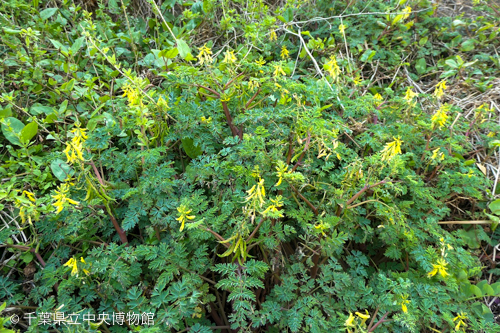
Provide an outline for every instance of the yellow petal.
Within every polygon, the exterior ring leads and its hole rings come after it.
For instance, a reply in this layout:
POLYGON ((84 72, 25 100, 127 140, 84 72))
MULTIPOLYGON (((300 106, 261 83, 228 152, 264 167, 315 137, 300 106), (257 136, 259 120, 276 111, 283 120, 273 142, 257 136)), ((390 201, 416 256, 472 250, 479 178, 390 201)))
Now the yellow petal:
POLYGON ((69 198, 67 198, 65 199, 69 202, 68 203, 75 205, 77 205, 80 203, 69 198))
POLYGON ((367 319, 371 317, 369 316, 368 313, 366 315, 359 312, 355 312, 355 314, 359 316, 359 317, 363 319, 367 319))
POLYGON ((279 186, 282 182, 282 177, 280 177, 278 181, 275 185, 275 186, 279 186))
POLYGON ((74 258, 70 258, 63 266, 71 266, 73 265, 73 261, 75 260, 74 258))
POLYGON ((431 277, 435 275, 438 271, 438 270, 435 266, 434 269, 430 272, 428 273, 428 277, 431 277))

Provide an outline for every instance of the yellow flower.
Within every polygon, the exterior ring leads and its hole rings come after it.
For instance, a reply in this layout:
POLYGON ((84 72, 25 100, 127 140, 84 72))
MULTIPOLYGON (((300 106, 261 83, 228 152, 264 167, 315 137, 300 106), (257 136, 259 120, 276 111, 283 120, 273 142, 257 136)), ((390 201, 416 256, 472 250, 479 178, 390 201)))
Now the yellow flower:
POLYGON ((438 159, 442 161, 443 159, 444 161, 444 153, 440 152, 440 148, 436 148, 438 149, 433 150, 433 155, 432 153, 431 159, 434 160, 438 159))
POLYGON ((202 123, 206 124, 210 124, 212 122, 212 118, 210 117, 207 119, 206 117, 202 116, 200 119, 202 123))
MULTIPOLYGON (((63 266, 71 267, 72 268, 71 273, 72 276, 78 276, 79 269, 77 264, 77 260, 73 258, 70 258, 63 266)), ((89 275, 90 274, 88 270, 86 269, 82 269, 83 272, 87 275, 89 275)), ((83 258, 82 256, 80 259, 80 260, 83 264, 87 265, 87 264, 83 258)))
POLYGON ((72 267, 71 275, 77 275, 78 273, 77 261, 73 258, 72 257, 69 261, 64 264, 64 266, 72 267))
POLYGON ((281 65, 277 64, 279 65, 273 65, 275 69, 275 70, 273 74, 274 78, 275 77, 282 75, 286 75, 286 74, 281 66, 281 65))
POLYGON ((248 82, 248 86, 251 92, 252 92, 257 88, 260 86, 259 82, 255 80, 251 80, 248 82))
POLYGON ((203 63, 211 63, 213 59, 212 59, 211 55, 212 53, 211 49, 204 44, 199 50, 200 51, 197 57, 200 63, 200 65, 203 65, 203 63))
POLYGON ((447 104, 445 104, 440 107, 432 117, 431 119, 433 128, 437 127, 442 128, 445 124, 448 118, 447 112, 450 110, 451 106, 447 104))
POLYGON ((353 323, 355 318, 351 312, 350 311, 348 319, 346 320, 344 325, 346 326, 353 327, 354 327, 354 323, 353 323))
POLYGON ((339 67, 335 56, 333 55, 332 54, 329 61, 325 63, 325 64, 324 68, 328 71, 329 75, 334 79, 335 79, 339 76, 340 72, 340 68, 339 67))
POLYGON ((160 97, 157 102, 157 106, 161 108, 164 107, 162 108, 168 109, 170 108, 167 102, 168 101, 164 101, 166 100, 162 98, 164 97, 160 97))
POLYGON ((283 206, 283 199, 281 195, 280 195, 275 198, 277 199, 270 199, 270 200, 272 203, 266 210, 262 212, 262 215, 266 215, 268 212, 279 213, 278 215, 279 217, 283 217, 283 214, 277 209, 283 206))
POLYGON ((367 310, 365 310, 365 313, 367 314, 363 314, 359 312, 355 312, 356 315, 362 319, 362 321, 360 325, 363 326, 367 320, 368 318, 369 320, 370 316, 367 310))
POLYGON ((66 149, 62 152, 64 152, 67 158, 67 163, 72 163, 76 161, 84 161, 83 152, 83 145, 87 137, 86 132, 85 134, 86 128, 80 128, 79 124, 76 124, 76 127, 70 131, 74 135, 71 141, 66 143, 66 149))
POLYGON ((409 312, 408 311, 407 306, 410 302, 411 301, 407 300, 407 295, 403 296, 402 299, 401 303, 402 311, 405 313, 409 312))
POLYGON ((59 191, 55 191, 56 195, 52 197, 57 200, 56 201, 53 205, 57 209, 55 214, 59 214, 63 209, 66 203, 68 203, 73 205, 77 205, 80 203, 71 199, 66 196, 68 191, 69 191, 68 184, 66 183, 62 183, 58 188, 59 191))
POLYGON ((353 78, 353 81, 356 86, 360 85, 362 81, 360 77, 361 76, 355 76, 357 77, 353 78))
POLYGON ((277 35, 275 31, 274 30, 270 32, 270 35, 269 40, 272 41, 276 41, 277 39, 277 35))
POLYGON ((410 6, 407 6, 403 11, 404 15, 403 16, 403 20, 407 19, 410 15, 412 10, 410 6))
POLYGON ((402 142, 399 137, 397 138, 393 137, 394 141, 390 142, 391 143, 386 144, 385 148, 381 151, 382 155, 382 161, 387 161, 391 160, 394 156, 401 153, 401 146, 402 142))
POLYGON ((414 102, 413 101, 414 97, 415 97, 419 94, 414 93, 411 89, 412 88, 408 88, 405 95, 404 99, 406 100, 408 104, 413 106, 416 103, 414 102))
POLYGON ((428 273, 428 277, 431 277, 437 274, 438 273, 444 278, 446 278, 447 275, 449 275, 446 270, 447 262, 442 258, 440 258, 437 260, 437 264, 433 264, 433 269, 432 271, 428 273))
POLYGON ((444 90, 448 87, 446 87, 446 80, 441 80, 436 86, 434 94, 439 100, 444 94, 444 90))
POLYGON ((228 63, 232 63, 236 62, 237 59, 235 55, 234 56, 234 51, 227 51, 226 50, 225 55, 223 62, 228 63))
POLYGON ((454 323, 456 321, 458 321, 456 326, 455 327, 455 331, 457 331, 460 329, 460 325, 461 326, 467 327, 467 324, 463 321, 466 320, 467 320, 467 316, 462 312, 461 312, 453 319, 454 323))
POLYGON ((185 223, 187 220, 192 220, 196 217, 193 215, 187 215, 192 212, 184 205, 181 205, 181 206, 177 208, 179 215, 179 217, 175 220, 178 220, 181 224, 180 231, 182 231, 184 229, 185 223))
POLYGON ((266 62, 261 56, 258 60, 255 60, 255 64, 256 63, 258 67, 262 67, 266 62))
POLYGON ((282 46, 281 53, 280 55, 283 60, 287 59, 291 56, 289 56, 289 52, 286 47, 287 46, 282 46))
POLYGON ((494 132, 489 132, 487 135, 487 137, 491 137, 490 138, 495 136, 497 134, 494 132))
POLYGON ((36 200, 33 193, 28 191, 23 191, 22 193, 27 195, 28 199, 33 202, 37 201, 36 200))
POLYGON ((323 236, 327 236, 326 235, 324 231, 324 230, 328 229, 329 226, 324 224, 323 219, 322 221, 321 219, 320 224, 314 226, 314 228, 318 230, 323 236))
POLYGON ((121 96, 123 97, 127 97, 130 106, 134 105, 138 104, 138 103, 140 99, 139 91, 131 86, 130 84, 126 83, 122 88, 122 89, 124 92, 125 93, 121 96))
POLYGON ((259 177, 259 180, 258 184, 253 186, 250 190, 246 191, 248 195, 245 199, 245 202, 251 201, 258 201, 260 208, 264 204, 265 192, 264 183, 264 179, 263 179, 259 177))
POLYGON ((278 181, 275 185, 275 186, 279 186, 280 185, 285 174, 288 168, 288 166, 284 163, 281 161, 279 161, 278 166, 276 166, 278 181))
POLYGON ((375 100, 374 103, 375 106, 379 106, 383 100, 383 97, 379 94, 381 93, 378 93, 374 95, 373 98, 375 100))
POLYGON ((342 24, 340 24, 339 27, 339 32, 342 34, 344 34, 345 30, 347 27, 346 25, 342 24))

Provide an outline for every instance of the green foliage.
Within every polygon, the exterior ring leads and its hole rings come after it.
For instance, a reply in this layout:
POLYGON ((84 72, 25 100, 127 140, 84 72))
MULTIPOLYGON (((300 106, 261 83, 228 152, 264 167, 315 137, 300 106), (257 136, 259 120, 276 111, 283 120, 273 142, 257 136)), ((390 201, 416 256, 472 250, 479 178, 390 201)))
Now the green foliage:
MULTIPOLYGON (((439 17, 428 1, 333 1, 289 1, 271 6, 262 1, 164 1, 159 8, 151 2, 152 16, 146 19, 134 18, 132 1, 109 1, 88 12, 76 2, 62 1, 57 8, 37 1, 9 0, 0 4, 1 107, 0 208, 6 227, 0 231, 2 252, 15 259, 15 266, 2 266, 0 298, 17 307, 36 306, 38 311, 91 314, 129 312, 154 314, 154 325, 85 325, 77 330, 212 332, 215 326, 224 331, 259 332, 398 332, 453 331, 498 332, 491 311, 481 300, 500 296, 500 284, 482 276, 481 248, 494 245, 498 237, 479 226, 448 227, 438 222, 490 219, 493 233, 498 223, 498 200, 488 203, 490 182, 471 155, 471 136, 478 138, 487 157, 496 153, 499 129, 487 104, 475 107, 473 122, 458 121, 465 111, 443 96, 454 82, 464 82, 478 91, 488 92, 500 70, 493 51, 498 45, 498 20, 485 5, 485 15, 474 19, 439 17), (21 289, 24 268, 37 267, 30 290, 21 289), (430 77, 430 89, 423 93, 415 82, 430 77)), ((50 330, 37 319, 27 331, 50 330)))

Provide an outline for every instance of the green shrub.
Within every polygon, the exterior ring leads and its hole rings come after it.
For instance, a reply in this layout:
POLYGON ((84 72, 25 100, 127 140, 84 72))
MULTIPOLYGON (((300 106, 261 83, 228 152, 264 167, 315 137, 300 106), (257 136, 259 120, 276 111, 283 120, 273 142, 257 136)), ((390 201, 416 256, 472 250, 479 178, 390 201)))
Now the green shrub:
MULTIPOLYGON (((476 252, 482 244, 495 243, 481 227, 448 228, 438 222, 454 220, 480 220, 487 211, 490 182, 470 156, 472 134, 480 138, 487 153, 492 155, 499 126, 488 118, 492 111, 487 104, 476 107, 476 122, 462 121, 463 110, 443 97, 451 80, 467 80, 488 90, 489 78, 477 79, 476 70, 499 74, 486 61, 474 62, 466 52, 486 52, 499 43, 483 34, 476 42, 456 41, 460 33, 448 18, 433 17, 434 10, 426 3, 388 4, 354 1, 347 13, 358 13, 365 6, 374 11, 394 14, 336 17, 319 27, 307 11, 310 2, 291 2, 271 9, 263 3, 197 1, 177 16, 166 14, 180 9, 176 1, 166 1, 160 8, 152 7, 158 16, 145 21, 126 15, 126 2, 110 1, 92 14, 67 1, 57 7, 40 9, 36 1, 11 0, 0 5, 1 40, 0 53, 4 58, 0 117, 2 124, 1 206, 6 216, 20 216, 19 229, 13 224, 0 231, 0 241, 8 254, 23 253, 16 274, 7 265, 2 269, 0 295, 11 307, 36 306, 36 311, 93 314, 129 312, 154 314, 154 325, 85 325, 73 330, 211 332, 216 329, 262 332, 362 332, 499 331, 483 298, 500 296, 500 282, 481 281, 482 268, 476 252), (219 32, 226 42, 189 42, 210 27, 210 20, 220 20, 219 32), (32 262, 40 264, 29 293, 12 281, 23 278, 20 270, 32 262), (405 83, 444 68, 434 76, 439 84, 424 93, 405 83), (392 81, 371 82, 366 74, 374 65, 395 74, 392 81), (446 55, 449 47, 428 51, 432 39, 449 43, 463 53, 446 55), (444 61, 428 69, 426 59, 430 52, 444 61)), ((325 17, 346 4, 319 1, 313 14, 325 17)), ((37 318, 27 330, 50 329, 37 318)))

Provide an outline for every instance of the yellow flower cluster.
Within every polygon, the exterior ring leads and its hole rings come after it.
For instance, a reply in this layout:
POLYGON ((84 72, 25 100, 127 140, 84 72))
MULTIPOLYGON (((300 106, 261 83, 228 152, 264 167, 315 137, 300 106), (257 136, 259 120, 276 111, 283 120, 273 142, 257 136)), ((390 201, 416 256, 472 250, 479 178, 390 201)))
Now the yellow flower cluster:
POLYGON ((386 144, 385 148, 381 151, 382 155, 382 161, 388 161, 392 159, 396 155, 401 153, 401 145, 403 141, 400 140, 400 137, 396 138, 397 137, 393 137, 394 141, 390 142, 391 143, 386 144))
MULTIPOLYGON (((77 264, 77 260, 73 258, 72 257, 69 261, 64 264, 64 266, 70 267, 72 268, 71 275, 74 276, 74 275, 78 276, 79 269, 78 268, 77 264)), ((88 270, 86 269, 82 269, 83 272, 87 275, 89 275, 90 274, 88 270)), ((80 259, 80 260, 83 264, 87 264, 84 260, 82 256, 80 259)))
POLYGON ((277 64, 279 65, 273 65, 275 69, 275 70, 273 74, 274 77, 279 77, 281 75, 286 75, 286 74, 281 66, 281 65, 277 64))
POLYGON ((339 28, 339 32, 342 34, 344 34, 345 30, 347 27, 346 25, 342 24, 340 24, 338 30, 339 28))
POLYGON ((442 128, 445 124, 448 118, 447 112, 450 110, 451 106, 447 104, 445 104, 440 107, 432 117, 431 119, 433 128, 437 127, 442 128))
POLYGON ((383 97, 379 94, 381 93, 378 93, 373 96, 373 97, 375 101, 374 104, 377 106, 379 106, 383 100, 383 97))
POLYGON ((32 224, 32 216, 36 220, 38 220, 39 213, 36 209, 36 200, 35 195, 31 192, 24 190, 20 197, 16 197, 15 206, 19 208, 19 215, 21 218, 23 225, 28 218, 29 223, 32 224), (23 198, 27 198, 30 202, 26 202, 23 198))
POLYGON ((464 326, 463 331, 465 331, 465 327, 467 327, 467 324, 463 321, 466 320, 467 320, 467 316, 462 312, 460 312, 453 320, 454 322, 457 321, 457 323, 455 327, 455 331, 459 331, 461 326, 464 326))
POLYGON ((335 56, 333 55, 332 55, 329 60, 330 61, 326 62, 324 67, 328 72, 331 77, 335 80, 339 76, 340 72, 340 68, 339 67, 335 56))
POLYGON ((288 48, 287 50, 286 46, 282 46, 281 53, 280 55, 283 60, 285 60, 289 58, 290 58, 288 48))
POLYGON ((192 220, 196 217, 193 215, 187 215, 190 214, 192 210, 188 209, 185 205, 182 205, 177 208, 179 215, 179 216, 176 220, 180 222, 181 224, 180 231, 182 231, 183 230, 185 226, 185 222, 188 220, 192 220))
POLYGON ((213 59, 212 59, 211 55, 212 53, 211 49, 204 44, 199 50, 200 51, 197 57, 200 63, 200 65, 203 65, 203 63, 211 63, 213 59))
POLYGON ((251 92, 252 92, 257 88, 260 86, 259 82, 255 80, 251 80, 248 82, 248 86, 251 92))
POLYGON ((270 35, 269 40, 272 41, 276 41, 277 39, 277 35, 275 31, 274 30, 270 32, 270 35))
POLYGON ((407 297, 409 296, 405 295, 403 297, 402 295, 401 308, 402 306, 402 310, 405 314, 406 313, 408 312, 407 305, 408 304, 411 302, 408 299, 407 301, 407 297))
POLYGON ((207 125, 211 123, 212 122, 212 118, 211 117, 207 118, 203 116, 200 119, 203 124, 207 124, 207 125))
POLYGON ((141 99, 139 90, 131 85, 127 83, 122 88, 123 92, 125 93, 121 96, 123 97, 127 97, 129 104, 129 106, 142 105, 142 99, 141 99))
POLYGON ((412 88, 408 88, 407 90, 404 98, 406 101, 410 106, 413 106, 417 103, 413 101, 414 97, 415 97, 419 94, 417 94, 410 89, 412 88))
POLYGON ((410 15, 412 11, 412 10, 410 6, 407 6, 403 11, 404 15, 403 13, 403 20, 407 19, 410 15))
POLYGON ((258 201, 260 208, 264 204, 265 192, 264 183, 264 179, 263 179, 259 177, 259 181, 258 184, 253 186, 250 190, 246 191, 248 194, 246 198, 245 197, 245 202, 252 201, 258 201))
POLYGON ((438 273, 444 278, 448 275, 449 275, 446 270, 447 262, 443 259, 445 258, 439 258, 436 264, 433 264, 433 270, 427 274, 429 278, 437 274, 438 273))
POLYGON ((359 312, 355 312, 355 314, 359 317, 360 321, 360 323, 357 322, 358 320, 350 311, 348 319, 345 322, 344 326, 348 327, 346 328, 348 333, 352 333, 354 332, 350 329, 356 327, 356 325, 363 327, 364 327, 366 322, 370 317, 370 316, 367 310, 365 310, 365 314, 359 312), (356 318, 356 322, 355 324, 355 320, 356 318))
POLYGON ((436 148, 438 149, 433 150, 433 153, 431 157, 431 160, 435 161, 436 160, 440 160, 440 161, 444 160, 445 157, 443 152, 440 152, 440 148, 436 148))
POLYGON ((439 99, 444 95, 444 91, 447 87, 446 86, 446 80, 442 80, 437 84, 435 89, 434 94, 435 95, 437 99, 439 99))
POLYGON ((59 189, 55 191, 56 195, 52 196, 56 201, 53 205, 57 210, 56 209, 56 214, 59 214, 63 209, 66 204, 78 205, 80 203, 67 197, 67 193, 69 192, 69 185, 74 185, 74 183, 67 182, 62 184, 57 188, 59 189))
POLYGON ((75 161, 84 161, 83 154, 83 145, 87 137, 86 132, 85 134, 86 129, 82 128, 77 124, 76 127, 69 132, 73 133, 73 137, 71 141, 66 144, 66 149, 63 151, 66 155, 68 163, 72 163, 75 161))
POLYGON ((223 62, 226 63, 232 63, 236 62, 237 59, 235 55, 234 56, 234 51, 229 51, 229 50, 225 52, 225 56, 223 62))
POLYGON ((275 185, 275 186, 279 186, 281 184, 285 173, 287 173, 288 166, 283 162, 281 161, 279 161, 278 166, 276 166, 278 181, 275 185))
POLYGON ((262 67, 266 62, 261 56, 258 60, 255 60, 255 62, 258 67, 262 67))
POLYGON ((283 215, 278 208, 282 207, 283 205, 283 197, 280 195, 275 198, 277 199, 271 199, 269 200, 273 203, 263 211, 262 214, 262 215, 266 216, 265 215, 270 212, 275 213, 279 213, 278 216, 279 217, 283 217, 283 215))

